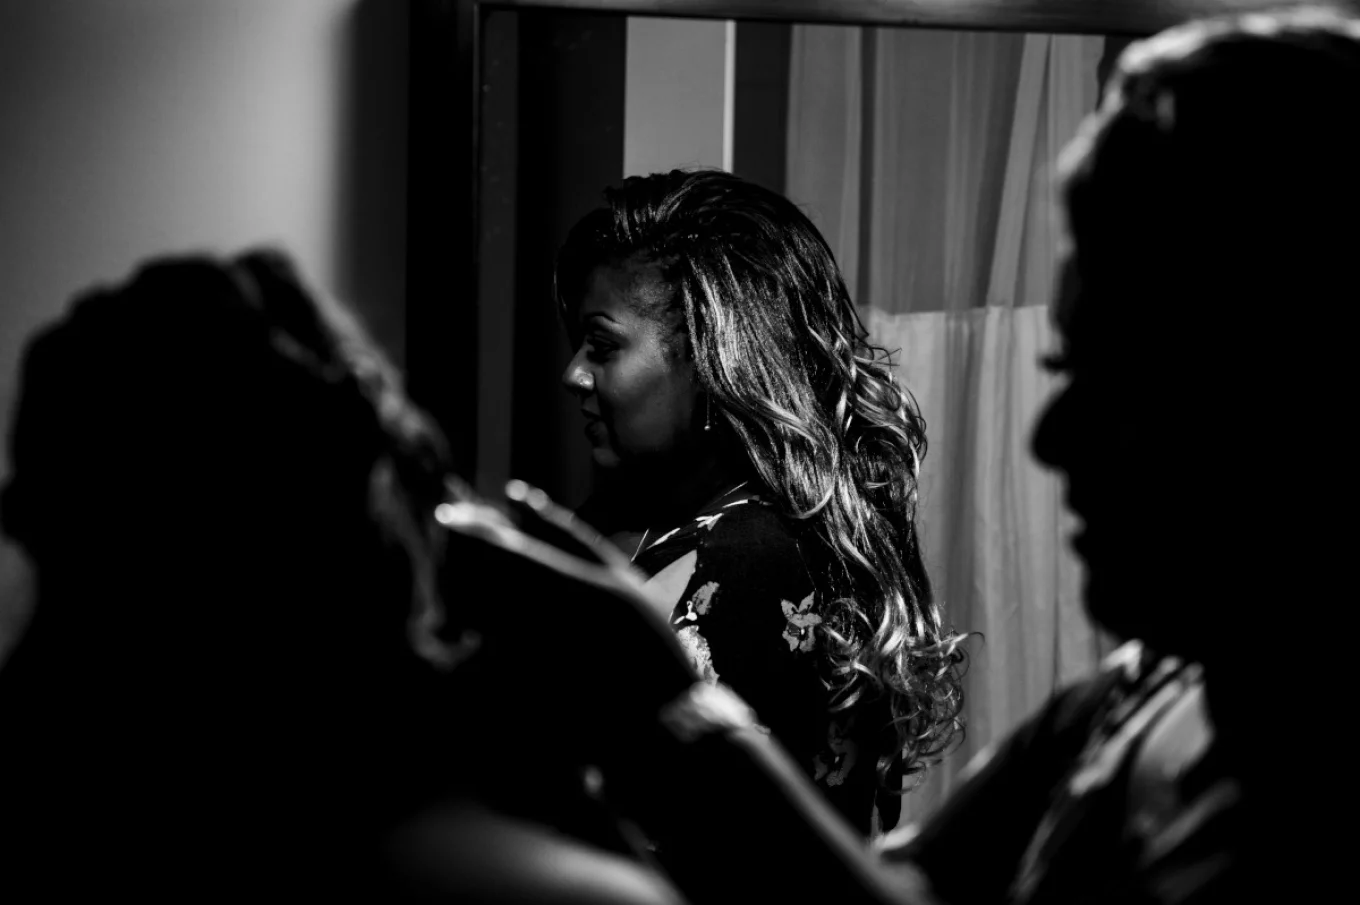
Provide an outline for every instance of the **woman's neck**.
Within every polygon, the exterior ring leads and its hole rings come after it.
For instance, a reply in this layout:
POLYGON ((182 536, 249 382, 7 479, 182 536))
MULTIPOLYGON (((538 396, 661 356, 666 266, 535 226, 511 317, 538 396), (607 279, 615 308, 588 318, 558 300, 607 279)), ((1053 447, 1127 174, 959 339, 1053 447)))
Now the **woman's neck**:
POLYGON ((744 470, 735 468, 715 457, 710 457, 691 469, 673 476, 668 480, 664 476, 653 489, 656 496, 656 510, 659 520, 656 527, 665 527, 674 522, 691 518, 716 497, 750 477, 744 470))
POLYGON ((658 468, 649 472, 615 476, 604 483, 608 486, 601 489, 616 502, 614 530, 626 531, 663 530, 693 517, 706 504, 728 489, 752 478, 751 469, 743 463, 739 466, 716 455, 709 455, 684 463, 683 467, 658 468))

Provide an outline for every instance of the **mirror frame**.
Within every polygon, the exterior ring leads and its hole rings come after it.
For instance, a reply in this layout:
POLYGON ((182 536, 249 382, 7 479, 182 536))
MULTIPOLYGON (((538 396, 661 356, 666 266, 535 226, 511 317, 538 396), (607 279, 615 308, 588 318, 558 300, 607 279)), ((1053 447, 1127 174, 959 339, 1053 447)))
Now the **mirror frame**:
POLYGON ((802 22, 806 23, 1145 36, 1187 19, 1303 4, 1286 0, 412 0, 410 10, 407 204, 406 373, 411 396, 433 416, 448 436, 454 469, 470 480, 475 476, 478 414, 478 358, 479 186, 481 39, 485 18, 491 10, 553 10, 615 13, 621 15, 802 22))

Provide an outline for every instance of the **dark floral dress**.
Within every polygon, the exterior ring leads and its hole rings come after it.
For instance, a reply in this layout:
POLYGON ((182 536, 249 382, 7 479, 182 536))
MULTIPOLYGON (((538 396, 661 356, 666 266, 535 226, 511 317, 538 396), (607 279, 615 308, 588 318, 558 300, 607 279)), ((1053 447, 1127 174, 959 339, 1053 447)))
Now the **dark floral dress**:
POLYGON ((646 538, 634 562, 647 575, 657 576, 668 568, 689 575, 670 620, 694 667, 705 680, 729 686, 753 708, 764 725, 854 827, 866 835, 896 824, 901 802, 893 794, 878 794, 877 759, 882 753, 882 731, 890 719, 885 705, 874 703, 832 715, 824 635, 819 631, 823 616, 818 595, 793 530, 766 499, 745 486, 718 497, 691 520, 655 538, 646 538))

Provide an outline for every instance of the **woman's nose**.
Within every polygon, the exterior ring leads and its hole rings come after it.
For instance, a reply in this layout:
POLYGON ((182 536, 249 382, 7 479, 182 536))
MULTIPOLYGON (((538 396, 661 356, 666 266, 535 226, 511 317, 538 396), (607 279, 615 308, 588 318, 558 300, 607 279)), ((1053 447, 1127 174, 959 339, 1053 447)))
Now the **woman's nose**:
POLYGON ((579 396, 589 395, 594 389, 594 383, 593 376, 585 366, 582 360, 582 355, 578 352, 568 365, 562 376, 562 382, 568 391, 579 396))

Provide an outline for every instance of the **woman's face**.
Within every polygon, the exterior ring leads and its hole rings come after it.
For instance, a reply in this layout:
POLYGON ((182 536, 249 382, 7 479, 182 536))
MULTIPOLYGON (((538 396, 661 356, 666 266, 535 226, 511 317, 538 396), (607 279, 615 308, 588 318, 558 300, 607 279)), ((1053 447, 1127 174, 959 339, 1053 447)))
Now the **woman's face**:
POLYGON ((580 343, 561 380, 579 400, 595 462, 604 469, 641 464, 685 451, 694 435, 696 388, 693 366, 675 337, 676 326, 666 312, 670 295, 655 265, 631 262, 597 268, 590 277, 573 326, 580 343))

